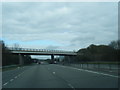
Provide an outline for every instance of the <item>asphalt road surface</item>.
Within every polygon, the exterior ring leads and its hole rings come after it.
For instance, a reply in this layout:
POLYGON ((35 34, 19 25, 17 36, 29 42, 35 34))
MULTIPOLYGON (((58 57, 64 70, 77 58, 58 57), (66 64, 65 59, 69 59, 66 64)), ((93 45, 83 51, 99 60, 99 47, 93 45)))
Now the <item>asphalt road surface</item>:
POLYGON ((39 64, 35 64, 30 66, 25 66, 21 68, 18 68, 14 70, 6 71, 2 73, 2 88, 72 88, 70 89, 79 88, 118 88, 118 76, 102 73, 82 69, 78 69, 73 67, 64 66, 55 64, 45 64, 41 65, 39 64))

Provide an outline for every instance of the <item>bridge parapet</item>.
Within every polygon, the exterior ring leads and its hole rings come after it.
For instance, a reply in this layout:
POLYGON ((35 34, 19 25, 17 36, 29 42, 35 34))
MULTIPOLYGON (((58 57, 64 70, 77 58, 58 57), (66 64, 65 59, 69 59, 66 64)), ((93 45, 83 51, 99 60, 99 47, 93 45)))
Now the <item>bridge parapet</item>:
POLYGON ((60 53, 58 52, 63 53, 77 53, 73 51, 68 51, 60 50, 56 50, 44 49, 36 49, 24 48, 17 48, 9 47, 9 50, 12 51, 21 51, 34 52, 56 52, 60 53))

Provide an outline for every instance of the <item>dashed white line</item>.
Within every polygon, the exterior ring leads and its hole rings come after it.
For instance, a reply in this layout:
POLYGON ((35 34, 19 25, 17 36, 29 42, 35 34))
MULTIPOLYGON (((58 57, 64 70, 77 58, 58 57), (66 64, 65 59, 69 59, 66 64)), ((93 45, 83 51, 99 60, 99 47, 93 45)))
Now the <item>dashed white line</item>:
POLYGON ((110 71, 108 72, 112 72, 114 71, 110 71))
POLYGON ((74 90, 76 89, 71 85, 71 84, 67 84, 74 90))
MULTIPOLYGON (((25 72, 23 72, 17 76, 13 77, 16 79, 17 78, 22 74, 25 72)), ((9 82, 7 82, 3 84, 3 86, 7 85, 9 82)), ((10 81, 11 83, 14 79, 11 79, 10 81)))
POLYGON ((55 74, 55 72, 52 73, 55 74))
POLYGON ((17 75, 20 76, 22 74, 17 75))
POLYGON ((23 74, 25 72, 20 73, 23 74))
POLYGON ((7 82, 2 85, 4 86, 8 84, 9 83, 7 82))
POLYGON ((13 77, 16 78, 17 78, 17 76, 13 77))
POLYGON ((9 80, 12 82, 14 79, 9 80))

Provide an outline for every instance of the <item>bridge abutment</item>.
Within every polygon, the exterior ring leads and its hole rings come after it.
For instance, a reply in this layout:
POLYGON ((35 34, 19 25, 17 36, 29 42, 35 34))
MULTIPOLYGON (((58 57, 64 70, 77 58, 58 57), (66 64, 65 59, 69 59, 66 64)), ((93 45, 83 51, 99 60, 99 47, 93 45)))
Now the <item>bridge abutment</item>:
POLYGON ((24 58, 23 60, 24 56, 24 55, 19 54, 19 65, 24 65, 24 58))

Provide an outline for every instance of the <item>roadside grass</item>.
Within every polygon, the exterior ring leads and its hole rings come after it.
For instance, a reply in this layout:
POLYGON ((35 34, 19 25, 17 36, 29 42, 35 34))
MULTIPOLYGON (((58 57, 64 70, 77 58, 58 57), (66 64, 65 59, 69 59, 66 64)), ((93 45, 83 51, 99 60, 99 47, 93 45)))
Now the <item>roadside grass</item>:
POLYGON ((26 66, 30 66, 34 64, 29 64, 27 65, 17 65, 5 67, 0 68, 0 72, 1 71, 5 72, 4 71, 12 70, 26 66))
POLYGON ((2 68, 3 73, 5 71, 12 70, 16 69, 20 67, 24 67, 19 65, 18 66, 14 66, 2 68))

